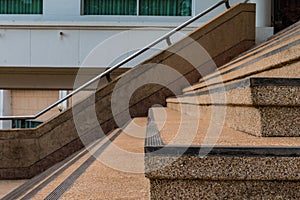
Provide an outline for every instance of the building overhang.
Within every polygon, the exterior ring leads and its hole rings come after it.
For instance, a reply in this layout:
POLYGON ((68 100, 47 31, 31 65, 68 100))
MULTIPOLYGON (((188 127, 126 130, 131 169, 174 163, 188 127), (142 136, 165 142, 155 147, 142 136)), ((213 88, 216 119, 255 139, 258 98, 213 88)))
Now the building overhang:
MULTIPOLYGON (((78 83, 83 83, 103 72, 106 68, 101 67, 97 68, 93 68, 63 67, 14 67, 0 67, 0 89, 32 89, 63 90, 73 90, 75 81, 78 87, 78 83)), ((128 70, 128 68, 120 68, 111 73, 111 78, 117 77, 128 70)), ((105 84, 107 81, 104 77, 100 84, 105 84)))

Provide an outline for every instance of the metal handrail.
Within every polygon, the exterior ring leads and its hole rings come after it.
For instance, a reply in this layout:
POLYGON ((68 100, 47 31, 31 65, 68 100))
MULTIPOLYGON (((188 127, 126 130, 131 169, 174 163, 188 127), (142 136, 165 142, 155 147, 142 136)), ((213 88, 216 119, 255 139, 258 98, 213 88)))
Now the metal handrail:
POLYGON ((171 45, 170 41, 170 37, 178 31, 179 31, 186 27, 208 13, 217 8, 223 4, 225 4, 226 8, 229 9, 230 7, 229 0, 222 0, 204 11, 183 23, 169 32, 140 50, 121 61, 92 79, 79 87, 67 95, 63 98, 50 105, 46 108, 42 110, 34 115, 22 116, 0 116, 0 120, 29 120, 36 119, 50 110, 76 94, 82 90, 86 88, 95 82, 106 76, 116 69, 127 63, 133 59, 137 57, 147 51, 154 46, 162 41, 166 40, 166 42, 170 45, 171 45))

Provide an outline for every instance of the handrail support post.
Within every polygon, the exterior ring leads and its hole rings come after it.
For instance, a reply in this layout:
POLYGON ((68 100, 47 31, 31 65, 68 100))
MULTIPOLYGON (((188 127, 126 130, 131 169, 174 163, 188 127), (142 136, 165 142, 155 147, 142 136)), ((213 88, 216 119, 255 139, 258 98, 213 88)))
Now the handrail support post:
POLYGON ((170 45, 171 47, 172 43, 170 39, 170 37, 166 37, 166 41, 169 47, 170 45))
POLYGON ((229 9, 231 8, 229 1, 230 0, 226 0, 225 3, 226 8, 229 9))

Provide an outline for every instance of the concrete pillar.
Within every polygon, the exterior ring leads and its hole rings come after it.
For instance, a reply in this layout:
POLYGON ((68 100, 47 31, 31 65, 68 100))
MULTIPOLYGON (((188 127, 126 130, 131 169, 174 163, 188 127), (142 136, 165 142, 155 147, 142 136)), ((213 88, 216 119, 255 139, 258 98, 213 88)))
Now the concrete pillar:
POLYGON ((269 27, 271 26, 271 22, 272 6, 272 1, 270 0, 251 0, 252 3, 256 3, 256 13, 257 11, 256 18, 256 26, 259 27, 269 27))
POLYGON ((273 35, 274 31, 274 29, 275 28, 271 27, 272 4, 272 0, 252 0, 249 2, 254 3, 256 3, 256 42, 257 44, 260 43, 273 35))
MULTIPOLYGON (((11 115, 11 92, 8 90, 0 90, 0 116, 4 116, 11 115)), ((0 129, 7 129, 11 128, 11 121, 0 121, 0 129)))

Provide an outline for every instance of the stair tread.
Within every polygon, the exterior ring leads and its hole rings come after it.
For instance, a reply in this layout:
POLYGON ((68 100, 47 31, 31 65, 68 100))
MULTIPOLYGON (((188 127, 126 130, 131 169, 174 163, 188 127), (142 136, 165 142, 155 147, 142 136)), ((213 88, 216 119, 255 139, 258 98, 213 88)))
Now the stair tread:
POLYGON ((64 181, 71 174, 90 157, 90 153, 80 152, 78 156, 77 154, 78 159, 74 160, 75 162, 65 168, 66 169, 60 170, 69 163, 71 162, 67 163, 57 170, 57 171, 61 170, 61 173, 60 173, 56 176, 55 177, 55 172, 48 176, 45 180, 40 183, 35 187, 31 190, 24 194, 22 198, 26 197, 26 199, 30 198, 31 199, 45 199, 49 193, 50 193, 64 181))
POLYGON ((300 27, 300 23, 298 23, 298 25, 290 29, 286 29, 286 31, 282 33, 274 35, 268 39, 257 45, 242 53, 238 56, 228 63, 220 67, 219 69, 222 69, 227 67, 233 64, 234 63, 236 63, 241 60, 250 56, 255 56, 259 53, 263 52, 267 52, 272 48, 276 47, 281 46, 284 44, 286 44, 290 42, 288 41, 293 41, 296 36, 299 35, 300 27))
MULTIPOLYGON (((227 81, 231 79, 235 79, 237 75, 236 71, 240 72, 240 74, 244 74, 243 69, 238 67, 244 63, 250 62, 251 67, 254 71, 259 66, 263 66, 260 61, 262 60, 266 63, 272 63, 273 66, 277 63, 268 62, 268 57, 263 56, 273 51, 277 51, 278 49, 286 47, 287 48, 286 54, 290 56, 288 49, 294 46, 298 46, 300 45, 296 42, 300 39, 299 24, 294 31, 296 32, 282 34, 279 42, 277 37, 270 41, 272 42, 271 45, 269 40, 263 43, 262 47, 255 47, 228 63, 220 67, 217 72, 210 74, 199 80, 199 83, 197 83, 192 86, 183 89, 184 92, 187 92, 201 88, 211 84, 219 82, 218 78, 219 75, 225 74, 229 72, 229 78, 227 75, 224 81, 227 81), (254 59, 258 59, 253 63, 251 63, 254 59), (292 34, 291 36, 288 34, 292 34)), ((282 52, 280 51, 270 56, 271 61, 282 52)), ((286 60, 284 55, 281 59, 286 60)), ((294 57, 298 55, 295 53, 294 57)), ((274 59, 277 60, 279 59, 274 59)))
MULTIPOLYGON (((264 73, 263 77, 269 71, 278 69, 286 67, 290 64, 297 63, 300 59, 298 53, 300 49, 300 45, 298 45, 293 47, 277 53, 277 54, 270 57, 264 58, 241 68, 226 72, 220 72, 220 74, 213 74, 216 76, 211 79, 207 78, 203 79, 202 82, 197 83, 190 87, 186 88, 182 91, 187 92, 199 90, 207 88, 209 86, 224 84, 237 80, 241 80, 248 77, 259 76, 264 73)), ((285 78, 299 77, 298 72, 293 72, 289 71, 291 72, 286 74, 285 78)), ((266 76, 272 76, 271 72, 266 76)), ((294 68, 299 69, 297 66, 294 68)))
POLYGON ((300 147, 300 137, 259 137, 255 136, 239 131, 237 131, 227 127, 223 127, 219 124, 211 123, 207 120, 199 120, 195 117, 186 115, 174 110, 167 108, 151 108, 154 116, 155 122, 159 128, 160 134, 162 140, 165 145, 193 145, 197 146, 202 145, 210 145, 214 144, 217 146, 244 146, 259 147, 263 146, 272 147, 300 147), (208 128, 212 128, 212 132, 209 133, 207 132, 208 128), (218 128, 220 128, 220 135, 218 132, 218 128), (205 137, 207 137, 207 141, 204 142, 205 137), (164 116, 167 116, 166 122, 164 116), (192 132, 188 132, 189 129, 192 132), (215 133, 214 128, 216 131, 215 133))
POLYGON ((125 170, 129 168, 133 170, 144 170, 144 162, 143 151, 145 132, 146 118, 139 118, 127 126, 125 130, 111 143, 114 145, 109 145, 101 155, 101 161, 105 160, 110 165, 109 167, 99 161, 92 164, 86 171, 62 197, 61 199, 71 199, 85 197, 88 199, 93 199, 103 197, 110 199, 131 198, 141 198, 145 199, 149 198, 149 181, 145 178, 144 173, 137 173, 137 174, 118 171, 118 169, 111 169, 117 166, 122 166, 125 170), (138 153, 142 156, 128 156, 120 154, 116 151, 115 146, 127 152, 138 153), (133 123, 137 124, 143 127, 144 132, 141 132, 133 126, 133 123), (112 156, 114 159, 110 159, 112 156))
POLYGON ((291 78, 255 77, 251 77, 253 78, 248 78, 241 81, 232 81, 232 83, 223 86, 217 87, 209 87, 204 91, 199 91, 192 93, 188 93, 175 97, 171 97, 166 99, 166 103, 173 103, 177 104, 182 103, 194 105, 214 105, 218 104, 227 105, 264 106, 300 106, 300 101, 298 97, 300 90, 300 78, 291 78))

